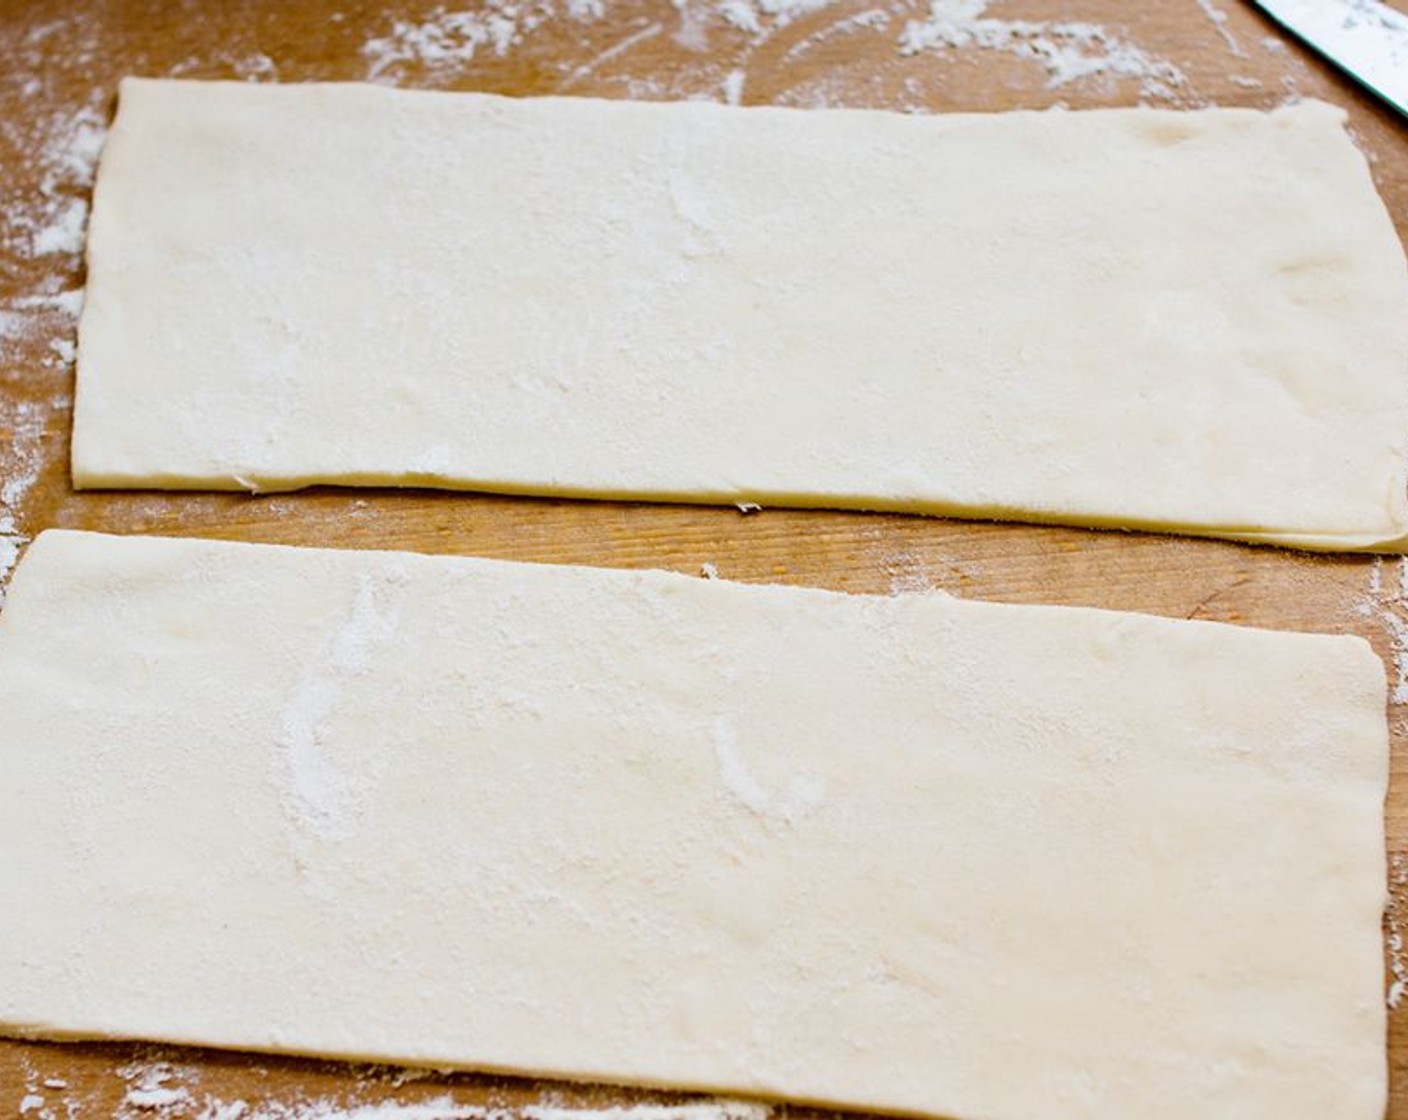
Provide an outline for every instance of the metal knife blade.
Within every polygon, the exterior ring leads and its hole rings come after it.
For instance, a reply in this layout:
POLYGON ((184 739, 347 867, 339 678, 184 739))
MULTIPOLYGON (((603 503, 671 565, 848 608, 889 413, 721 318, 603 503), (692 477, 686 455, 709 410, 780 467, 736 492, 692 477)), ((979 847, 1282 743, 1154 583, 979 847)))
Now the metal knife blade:
POLYGON ((1408 116, 1408 16, 1375 0, 1252 0, 1276 22, 1403 113, 1408 116))

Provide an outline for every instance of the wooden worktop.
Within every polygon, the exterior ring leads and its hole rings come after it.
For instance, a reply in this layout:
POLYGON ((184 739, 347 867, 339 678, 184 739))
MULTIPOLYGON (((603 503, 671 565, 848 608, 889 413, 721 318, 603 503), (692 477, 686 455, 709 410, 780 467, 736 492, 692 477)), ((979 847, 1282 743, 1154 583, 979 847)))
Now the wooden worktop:
MULTIPOLYGON (((81 227, 93 154, 123 74, 286 81, 373 79, 410 87, 667 99, 693 98, 931 111, 1129 105, 1269 107, 1302 95, 1342 104, 1402 236, 1408 239, 1408 121, 1391 114, 1237 0, 993 2, 984 18, 1035 23, 1024 50, 1018 28, 1000 22, 964 44, 936 44, 925 3, 846 0, 807 5, 728 0, 494 0, 460 9, 417 0, 183 3, 128 0, 0 0, 0 573, 28 538, 52 525, 316 545, 388 548, 693 572, 712 564, 722 577, 881 593, 938 587, 961 596, 1011 602, 1083 604, 1281 628, 1363 634, 1383 656, 1391 686, 1408 670, 1408 577, 1400 560, 1321 556, 1171 537, 859 514, 554 501, 425 492, 323 491, 275 496, 73 492, 67 474, 76 289, 82 288, 81 227), (1095 74, 1072 77, 1076 56, 1095 60, 1095 74)), ((254 1117, 372 1103, 442 1101, 513 1108, 532 1103, 597 1107, 682 1096, 463 1075, 423 1075, 341 1064, 128 1045, 62 1045, 0 1041, 0 1116, 237 1116, 254 1117)), ((1388 924, 1408 923, 1408 706, 1390 707, 1395 756, 1386 838, 1395 880, 1388 924)), ((1389 1017, 1393 1120, 1408 1120, 1408 1000, 1389 1017)), ((1386 989, 1395 957, 1386 952, 1386 989)))

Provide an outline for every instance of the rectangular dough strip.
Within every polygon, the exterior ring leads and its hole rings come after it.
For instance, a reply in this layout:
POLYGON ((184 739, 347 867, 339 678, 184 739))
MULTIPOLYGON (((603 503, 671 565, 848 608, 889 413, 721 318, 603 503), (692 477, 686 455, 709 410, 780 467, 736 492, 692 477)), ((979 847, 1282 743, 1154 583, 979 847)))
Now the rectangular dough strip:
POLYGON ((874 597, 690 579, 670 574, 49 531, 22 558, 0 621, 0 1026, 52 1037, 126 1038, 714 1090, 958 1120, 1382 1119, 1386 1090, 1381 936, 1387 748, 1382 665, 1360 638, 1281 633, 1082 609, 990 605, 935 595, 874 597))
POLYGON ((357 85, 274 85, 127 80, 101 162, 89 235, 87 299, 81 322, 72 467, 76 486, 283 490, 318 484, 429 486, 529 494, 865 509, 1165 530, 1325 549, 1401 550, 1408 541, 1408 270, 1392 224, 1336 108, 1309 102, 1268 112, 1119 110, 936 116, 412 92, 357 85))

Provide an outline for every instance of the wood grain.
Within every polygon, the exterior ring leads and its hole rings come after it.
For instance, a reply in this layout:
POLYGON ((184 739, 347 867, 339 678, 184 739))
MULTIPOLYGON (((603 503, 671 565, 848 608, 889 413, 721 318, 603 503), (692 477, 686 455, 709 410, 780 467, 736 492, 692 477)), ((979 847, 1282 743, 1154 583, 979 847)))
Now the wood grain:
MULTIPOLYGON (((1296 554, 1280 550, 1155 536, 828 512, 762 511, 519 499, 412 491, 319 491, 267 497, 72 492, 65 469, 73 384, 71 316, 51 298, 83 284, 81 260, 51 230, 65 205, 85 199, 85 187, 57 149, 79 112, 110 113, 117 80, 128 73, 199 78, 364 79, 380 64, 382 79, 408 86, 649 98, 715 97, 737 88, 743 101, 940 111, 1133 104, 1148 93, 1137 80, 1096 77, 1053 86, 1039 62, 971 47, 904 56, 896 45, 907 21, 925 15, 922 3, 841 0, 791 20, 764 15, 756 30, 732 26, 707 0, 605 0, 601 16, 582 4, 576 20, 547 0, 520 5, 517 40, 481 43, 470 58, 459 39, 404 59, 368 43, 424 22, 446 27, 443 9, 421 0, 191 3, 5 0, 0 3, 0 487, 0 539, 21 543, 49 525, 354 547, 376 547, 698 572, 708 562, 725 578, 880 592, 938 587, 962 596, 1004 601, 1085 604, 1294 629, 1360 633, 1375 644, 1393 681, 1408 662, 1408 605, 1401 590, 1402 562, 1296 554)), ((544 1100, 593 1106, 682 1097, 461 1075, 404 1081, 393 1071, 320 1062, 121 1045, 62 1045, 0 1041, 0 1116, 26 1108, 29 1117, 149 1115, 125 1095, 138 1071, 156 1061, 171 1061, 189 1101, 163 1110, 167 1116, 199 1115, 210 1102, 246 1101, 252 1111, 316 1099, 334 1105, 439 1099, 513 1107, 544 1100)), ((1298 94, 1344 105, 1402 236, 1408 236, 1408 124, 1373 102, 1243 4, 1228 0, 1131 5, 1119 0, 994 4, 994 17, 1097 22, 1185 76, 1161 103, 1271 106, 1298 94)), ((1408 712, 1396 702, 1390 712, 1394 751, 1387 842, 1399 878, 1408 879, 1408 712)), ((1390 1015, 1391 1119, 1408 1120, 1408 1011, 1390 1015)), ((1396 884, 1389 920, 1408 924, 1408 884, 1396 884)))

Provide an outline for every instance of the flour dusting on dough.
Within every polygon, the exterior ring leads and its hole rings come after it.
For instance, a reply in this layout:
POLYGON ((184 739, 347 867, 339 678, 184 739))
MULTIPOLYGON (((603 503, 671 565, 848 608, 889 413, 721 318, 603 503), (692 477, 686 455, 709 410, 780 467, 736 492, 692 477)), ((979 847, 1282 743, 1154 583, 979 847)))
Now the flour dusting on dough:
MULTIPOLYGON (((820 807, 825 799, 825 780, 818 775, 807 773, 796 775, 788 783, 782 796, 776 799, 762 786, 749 770, 739 747, 737 730, 733 720, 727 716, 720 716, 713 722, 712 737, 716 759, 724 786, 737 801, 756 815, 787 824, 794 824, 804 819, 820 807)), ((552 1120, 545 1117, 536 1117, 529 1120, 552 1120)))
POLYGON ((328 728, 348 683, 372 669, 376 653, 396 634, 400 616, 382 603, 386 592, 370 578, 362 578, 349 615, 332 636, 326 667, 320 672, 309 672, 301 681, 281 717, 279 742, 282 749, 283 787, 297 825, 326 839, 342 839, 350 834, 361 811, 361 791, 357 779, 342 767, 326 740, 328 728))
POLYGON ((715 754, 723 783, 728 792, 744 806, 756 814, 763 815, 767 813, 770 799, 767 793, 748 770, 739 750, 736 729, 732 720, 726 716, 719 716, 714 722, 712 732, 715 754))

